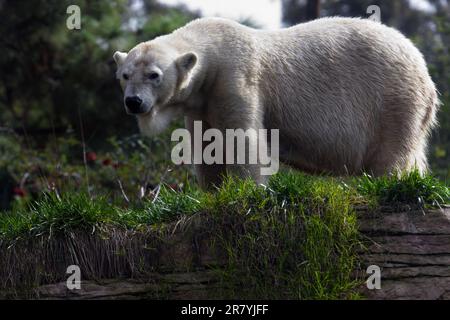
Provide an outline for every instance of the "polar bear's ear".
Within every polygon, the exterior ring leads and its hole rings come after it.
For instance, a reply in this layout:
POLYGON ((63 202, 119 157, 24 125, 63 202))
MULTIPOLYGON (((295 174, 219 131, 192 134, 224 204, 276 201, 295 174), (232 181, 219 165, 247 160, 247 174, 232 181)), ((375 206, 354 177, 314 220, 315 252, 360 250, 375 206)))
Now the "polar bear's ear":
POLYGON ((186 74, 196 65, 198 59, 196 54, 192 52, 190 52, 184 54, 177 59, 177 64, 180 70, 186 74))
POLYGON ((115 61, 118 66, 122 65, 124 61, 128 54, 124 52, 116 51, 113 56, 113 57, 115 61))

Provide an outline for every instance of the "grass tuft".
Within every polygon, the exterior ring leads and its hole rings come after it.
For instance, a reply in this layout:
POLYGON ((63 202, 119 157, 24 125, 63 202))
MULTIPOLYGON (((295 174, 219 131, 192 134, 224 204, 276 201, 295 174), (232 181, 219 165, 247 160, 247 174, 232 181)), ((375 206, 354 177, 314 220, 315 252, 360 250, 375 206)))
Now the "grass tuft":
POLYGON ((69 231, 82 231, 93 233, 97 230, 101 230, 104 225, 109 224, 114 224, 119 216, 117 208, 109 204, 106 197, 97 197, 93 200, 85 193, 67 193, 60 196, 54 193, 44 193, 39 200, 32 203, 27 211, 19 211, 5 214, 1 216, 0 223, 0 240, 13 239, 17 240, 22 237, 30 237, 45 236, 50 237, 66 233, 69 231))
POLYGON ((391 205, 406 204, 421 208, 429 206, 440 206, 450 202, 450 188, 431 175, 421 175, 417 169, 407 173, 403 173, 399 175, 387 175, 376 178, 366 174, 356 180, 357 191, 362 195, 376 200, 379 205, 391 205))

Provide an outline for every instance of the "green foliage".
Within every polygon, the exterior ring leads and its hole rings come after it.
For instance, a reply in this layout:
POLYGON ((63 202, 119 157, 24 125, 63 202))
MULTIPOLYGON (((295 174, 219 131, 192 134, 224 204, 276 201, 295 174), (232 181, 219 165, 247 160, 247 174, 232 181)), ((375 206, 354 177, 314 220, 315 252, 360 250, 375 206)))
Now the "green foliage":
POLYGON ((167 12, 163 13, 154 14, 144 25, 142 29, 142 33, 146 35, 147 39, 143 41, 167 34, 180 27, 183 26, 191 20, 192 20, 192 16, 188 16, 185 14, 175 9, 169 9, 167 12))
POLYGON ((88 140, 101 141, 106 137, 116 134, 136 132, 136 125, 132 117, 127 117, 123 109, 122 93, 115 76, 116 67, 111 55, 117 50, 128 51, 138 43, 172 31, 193 19, 195 15, 182 8, 172 8, 161 5, 154 1, 146 1, 146 7, 138 12, 131 10, 127 0, 75 1, 53 1, 37 0, 33 1, 8 1, 1 4, 0 9, 3 19, 0 28, 3 53, 0 59, 0 68, 2 72, 0 79, 0 106, 4 112, 0 112, 0 125, 18 129, 25 129, 29 133, 55 128, 59 131, 74 128, 80 138, 82 129, 88 140), (81 12, 81 30, 69 30, 66 25, 66 20, 69 16, 65 11, 69 5, 79 5, 81 12), (143 22, 133 27, 133 22, 138 20, 143 22))
POLYGON ((43 235, 50 237, 61 234, 68 230, 86 231, 92 233, 101 228, 106 224, 114 222, 118 217, 116 209, 110 205, 104 197, 99 197, 95 199, 91 199, 87 194, 81 193, 68 193, 61 196, 54 193, 45 193, 40 200, 32 203, 27 211, 18 211, 13 213, 5 214, 0 221, 0 232, 2 239, 7 238, 17 240, 21 237, 35 237, 43 235))
POLYGON ((390 175, 375 178, 369 175, 365 174, 360 178, 356 180, 357 188, 360 193, 365 196, 374 197, 380 205, 385 205, 408 204, 422 208, 429 206, 439 206, 450 202, 450 189, 436 178, 430 175, 421 175, 416 169, 408 173, 402 173, 399 178, 397 175, 390 175))
POLYGON ((332 299, 357 297, 350 295, 357 282, 351 275, 356 267, 355 248, 359 243, 354 212, 350 206, 350 198, 339 183, 331 179, 324 179, 288 172, 274 176, 267 187, 257 186, 250 181, 227 180, 223 187, 218 190, 211 207, 217 220, 217 233, 221 235, 222 245, 227 249, 228 263, 227 268, 221 271, 222 281, 230 291, 221 293, 226 297, 239 298, 278 299, 282 298, 307 299, 332 299))
POLYGON ((138 207, 128 210, 122 215, 122 219, 127 222, 126 225, 138 229, 142 226, 146 226, 154 224, 160 224, 166 222, 174 221, 181 216, 185 215, 189 215, 206 210, 209 195, 197 189, 192 189, 189 187, 181 191, 179 190, 175 190, 169 185, 163 184, 157 189, 154 199, 146 201, 138 207))
POLYGON ((0 219, 0 241, 7 239, 16 241, 22 238, 37 237, 44 236, 49 238, 74 232, 86 232, 92 234, 96 232, 106 232, 109 227, 113 227, 138 230, 142 227, 175 220, 182 215, 191 214, 199 211, 204 207, 206 195, 197 191, 179 193, 166 185, 162 185, 157 197, 152 201, 146 201, 143 206, 132 208, 125 208, 114 205, 107 196, 99 196, 91 197, 86 192, 74 193, 64 193, 60 195, 54 192, 43 193, 39 199, 30 203, 26 209, 17 209, 12 212, 1 214, 0 219))
POLYGON ((2 180, 4 184, 13 184, 10 188, 0 189, 0 196, 4 197, 15 196, 10 205, 24 208, 30 202, 37 199, 42 192, 53 191, 63 194, 68 192, 79 191, 94 195, 108 194, 110 201, 118 205, 129 206, 134 203, 141 203, 150 196, 159 183, 166 183, 175 189, 183 187, 192 179, 188 166, 174 166, 170 160, 170 139, 165 136, 158 139, 146 139, 136 135, 130 136, 123 139, 110 138, 104 150, 97 150, 86 147, 86 163, 84 159, 83 145, 71 134, 53 139, 42 146, 31 141, 14 135, 0 135, 0 168, 2 168, 2 180), (13 195, 13 188, 17 189, 21 193, 13 195))

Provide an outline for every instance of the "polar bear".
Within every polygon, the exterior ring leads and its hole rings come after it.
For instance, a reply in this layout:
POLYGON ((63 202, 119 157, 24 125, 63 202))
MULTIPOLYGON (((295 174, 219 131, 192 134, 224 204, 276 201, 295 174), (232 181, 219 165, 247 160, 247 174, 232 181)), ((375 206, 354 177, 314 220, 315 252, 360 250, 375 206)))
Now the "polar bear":
MULTIPOLYGON (((170 34, 139 44, 128 53, 116 52, 113 57, 118 66, 117 75, 124 91, 124 101, 127 112, 136 115, 141 131, 146 134, 157 134, 179 115, 184 116, 186 128, 192 131, 194 121, 203 121, 203 130, 214 128, 222 131, 228 128, 279 129, 279 159, 291 166, 309 172, 326 172, 338 175, 367 172, 375 175, 408 170, 416 167, 423 173, 427 168, 426 150, 428 136, 436 121, 436 114, 439 104, 437 92, 422 55, 412 43, 399 32, 378 22, 365 19, 332 17, 320 19, 275 31, 256 30, 223 18, 204 18, 193 21, 170 34)), ((199 183, 205 187, 219 184, 224 173, 230 172, 243 176, 249 176, 260 184, 267 178, 259 174, 258 165, 244 163, 239 165, 209 164, 196 164, 195 169, 199 183)), ((247 144, 264 143, 270 148, 271 141, 259 141, 251 135, 247 144)))

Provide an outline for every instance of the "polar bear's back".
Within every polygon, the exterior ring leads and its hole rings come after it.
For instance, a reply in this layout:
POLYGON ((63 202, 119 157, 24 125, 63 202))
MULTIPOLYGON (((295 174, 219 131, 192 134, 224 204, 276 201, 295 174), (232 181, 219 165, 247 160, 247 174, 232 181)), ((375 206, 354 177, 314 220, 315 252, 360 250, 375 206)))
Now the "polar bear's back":
POLYGON ((330 112, 330 117, 336 119, 334 112, 339 111, 342 118, 348 113, 352 117, 354 124, 358 125, 357 119, 371 120, 381 112, 400 107, 398 103, 390 104, 389 99, 396 96, 415 99, 411 96, 418 89, 430 96, 435 95, 435 88, 428 74, 427 67, 422 55, 413 43, 396 30, 376 22, 365 19, 353 18, 324 18, 277 31, 257 33, 255 60, 259 61, 262 87, 279 98, 270 109, 289 109, 295 105, 304 112, 296 112, 300 118, 308 113, 317 114, 312 108, 320 108, 325 115, 330 112))
POLYGON ((388 64, 397 62, 410 63, 426 68, 423 56, 410 40, 398 31, 380 23, 366 19, 354 18, 331 17, 318 19, 307 23, 303 23, 289 28, 272 31, 259 32, 257 38, 261 50, 290 60, 294 57, 310 60, 316 59, 316 57, 334 59, 340 59, 340 62, 357 58, 360 62, 388 64), (359 55, 357 57, 351 55, 359 55))

